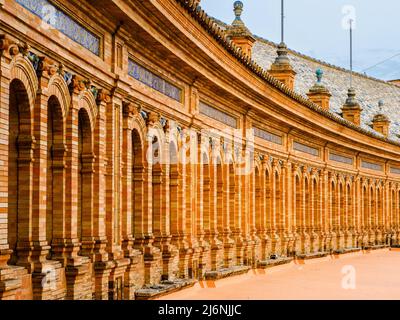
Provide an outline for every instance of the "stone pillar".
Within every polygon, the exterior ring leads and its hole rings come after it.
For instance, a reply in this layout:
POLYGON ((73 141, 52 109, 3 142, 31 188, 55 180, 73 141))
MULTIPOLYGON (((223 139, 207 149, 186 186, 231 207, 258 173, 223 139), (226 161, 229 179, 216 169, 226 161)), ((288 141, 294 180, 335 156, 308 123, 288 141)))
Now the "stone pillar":
POLYGON ((9 235, 9 211, 8 204, 9 196, 8 192, 9 178, 8 168, 9 164, 9 148, 8 144, 10 123, 9 122, 10 90, 10 80, 11 82, 10 65, 11 61, 19 52, 19 48, 13 39, 7 35, 0 34, 0 118, 7 122, 2 123, 2 134, 3 138, 0 141, 0 193, 4 195, 0 197, 0 228, 3 232, 0 232, 0 300, 14 300, 20 298, 24 292, 27 285, 30 292, 26 298, 30 299, 32 296, 30 285, 31 281, 30 276, 25 268, 7 264, 13 252, 12 248, 10 248, 8 239, 9 235))
POLYGON ((267 162, 264 156, 260 156, 261 164, 259 170, 259 180, 258 185, 259 189, 255 189, 256 197, 256 201, 260 201, 258 205, 259 209, 256 213, 255 219, 256 223, 257 235, 260 240, 260 253, 259 260, 264 261, 270 258, 270 239, 267 232, 267 216, 266 195, 266 164, 267 162))
POLYGON ((308 181, 308 184, 306 184, 306 178, 308 169, 305 165, 302 168, 302 220, 300 224, 301 226, 302 250, 303 254, 309 254, 311 249, 311 242, 310 227, 308 221, 307 214, 310 214, 311 204, 311 189, 310 187, 311 181, 308 181))
POLYGON ((206 225, 209 226, 208 215, 209 211, 210 189, 210 179, 208 171, 209 169, 208 144, 209 145, 208 139, 204 135, 198 134, 197 141, 197 157, 198 161, 197 170, 197 192, 196 196, 197 228, 197 236, 199 248, 198 275, 199 279, 203 279, 204 275, 204 272, 210 268, 210 245, 206 239, 206 225))
POLYGON ((328 170, 325 168, 320 171, 321 189, 321 202, 322 200, 321 209, 321 251, 325 252, 330 251, 329 242, 330 244, 330 232, 329 209, 329 175, 328 170))
POLYGON ((212 143, 212 162, 210 166, 210 220, 210 234, 209 241, 211 245, 211 269, 215 271, 223 267, 223 251, 222 253, 223 245, 220 240, 220 236, 218 232, 218 191, 218 168, 217 159, 219 152, 218 139, 213 138, 212 143))
MULTIPOLYGON (((126 300, 132 300, 135 296, 135 290, 141 287, 144 283, 143 254, 138 250, 133 248, 134 243, 133 230, 134 226, 133 223, 135 208, 135 204, 131 202, 136 200, 143 195, 141 193, 137 199, 136 196, 141 190, 135 190, 134 175, 135 164, 133 160, 134 155, 132 131, 133 123, 140 116, 139 111, 139 106, 129 102, 123 102, 122 147, 122 161, 124 164, 122 170, 122 232, 122 248, 125 257, 130 260, 125 273, 124 282, 125 290, 124 295, 126 300)), ((141 159, 140 155, 135 155, 141 159)))
POLYGON ((271 212, 272 210, 271 228, 272 226, 271 235, 271 250, 272 254, 279 256, 281 253, 281 242, 280 231, 281 224, 280 222, 282 206, 282 188, 281 190, 282 185, 281 181, 282 177, 279 173, 279 160, 274 159, 272 163, 272 173, 271 177, 272 183, 272 205, 271 212))
POLYGON ((80 250, 80 244, 78 236, 78 200, 78 156, 79 154, 77 141, 79 136, 78 130, 79 96, 85 88, 85 84, 81 78, 74 76, 70 87, 72 100, 66 122, 66 142, 67 146, 66 167, 66 188, 65 211, 65 239, 57 239, 52 246, 54 251, 58 252, 58 256, 63 257, 63 260, 66 264, 67 292, 67 299, 75 300, 78 299, 92 299, 91 274, 90 258, 77 255, 80 250))
POLYGON ((136 187, 136 182, 141 182, 142 186, 139 188, 141 192, 137 194, 137 200, 135 194, 135 213, 134 222, 135 220, 134 234, 135 238, 134 247, 142 252, 144 256, 144 262, 145 268, 144 272, 146 284, 152 284, 159 283, 161 279, 162 269, 162 258, 160 250, 153 245, 154 241, 154 236, 152 230, 152 199, 153 195, 152 188, 152 173, 153 157, 155 150, 153 150, 153 142, 155 142, 155 138, 153 132, 154 126, 159 120, 159 115, 150 112, 147 117, 147 134, 144 146, 145 150, 142 167, 135 167, 135 189, 136 187), (146 154, 151 156, 146 158, 146 154), (138 207, 142 204, 141 208, 138 207))

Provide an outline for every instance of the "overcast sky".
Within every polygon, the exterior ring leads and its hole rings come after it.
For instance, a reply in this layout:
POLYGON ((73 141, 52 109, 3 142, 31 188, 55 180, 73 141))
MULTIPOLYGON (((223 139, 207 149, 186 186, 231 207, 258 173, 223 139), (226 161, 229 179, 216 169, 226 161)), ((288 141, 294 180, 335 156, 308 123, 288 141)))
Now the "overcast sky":
MULTIPOLYGON (((395 58, 366 71, 368 75, 387 80, 400 78, 400 0, 285 0, 286 31, 285 40, 289 48, 342 67, 349 68, 349 31, 343 27, 344 22, 354 16, 355 20, 354 41, 354 70, 360 72, 386 59, 398 54, 395 58)), ((242 17, 248 28, 255 34, 275 42, 280 42, 280 0, 241 0, 244 4, 244 11, 242 17)), ((209 14, 227 23, 231 23, 234 19, 233 8, 233 0, 201 0, 201 6, 209 14)))

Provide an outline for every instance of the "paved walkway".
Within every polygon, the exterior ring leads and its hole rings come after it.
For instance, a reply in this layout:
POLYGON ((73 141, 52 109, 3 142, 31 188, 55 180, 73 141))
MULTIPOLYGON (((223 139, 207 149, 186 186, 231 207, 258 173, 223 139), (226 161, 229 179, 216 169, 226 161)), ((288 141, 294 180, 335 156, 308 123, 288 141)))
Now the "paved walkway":
POLYGON ((400 299, 400 251, 376 250, 369 253, 360 253, 344 255, 338 259, 324 258, 306 261, 303 265, 293 263, 264 270, 252 270, 247 274, 217 281, 206 284, 205 282, 198 283, 193 287, 160 298, 162 299, 179 300, 183 299, 192 300, 238 299, 243 300, 249 299, 253 300, 286 299, 290 300, 305 299, 392 299, 400 299))

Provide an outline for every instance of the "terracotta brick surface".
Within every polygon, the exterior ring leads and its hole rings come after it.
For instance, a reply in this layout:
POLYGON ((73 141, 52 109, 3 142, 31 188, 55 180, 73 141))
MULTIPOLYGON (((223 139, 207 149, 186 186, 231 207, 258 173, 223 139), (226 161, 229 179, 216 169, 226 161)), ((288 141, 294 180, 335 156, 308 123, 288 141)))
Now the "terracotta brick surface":
MULTIPOLYGON (((136 290, 167 280, 182 278, 204 279, 210 271, 217 277, 268 262, 271 256, 315 256, 357 248, 400 244, 399 213, 400 204, 399 145, 367 135, 312 109, 289 91, 295 87, 295 73, 289 65, 272 67, 276 79, 269 82, 247 67, 253 41, 244 41, 236 34, 235 43, 246 50, 241 60, 216 40, 176 0, 140 2, 104 1, 98 8, 75 0, 65 4, 75 19, 88 15, 84 26, 101 36, 101 54, 97 56, 55 29, 44 28, 40 19, 12 0, 5 0, 0 21, 0 299, 134 299, 136 290), (132 59, 152 72, 154 89, 128 75, 128 59, 132 59), (182 91, 181 102, 171 98, 159 88, 160 78, 182 91), (126 13, 133 22, 111 31, 113 22, 108 19, 110 13, 126 13), (204 114, 200 106, 203 101, 210 105, 210 113, 204 114), (254 137, 252 128, 263 129, 264 135, 254 137), (28 51, 40 60, 37 66, 29 59, 28 51), (160 29, 154 28, 154 18, 161 24, 160 29)), ((329 109, 329 92, 314 90, 309 98, 325 110, 329 109)), ((382 131, 386 135, 389 123, 385 122, 382 131)))

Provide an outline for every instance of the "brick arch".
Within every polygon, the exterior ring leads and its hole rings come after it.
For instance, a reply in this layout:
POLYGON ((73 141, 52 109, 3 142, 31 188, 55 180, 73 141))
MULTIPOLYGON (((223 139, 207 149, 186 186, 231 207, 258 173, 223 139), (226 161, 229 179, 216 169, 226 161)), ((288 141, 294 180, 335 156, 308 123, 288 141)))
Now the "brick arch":
POLYGON ((69 92, 68 87, 63 77, 57 73, 50 78, 48 86, 48 95, 49 99, 53 96, 57 98, 62 113, 62 117, 65 118, 68 113, 70 107, 71 101, 71 97, 69 92))
POLYGON ((9 93, 8 144, 8 239, 10 249, 14 250, 10 263, 13 264, 17 262, 19 256, 19 252, 17 248, 19 242, 30 241, 32 236, 32 185, 33 167, 32 163, 33 157, 34 139, 33 134, 33 102, 30 91, 34 88, 25 87, 25 83, 29 85, 27 78, 24 79, 23 69, 17 65, 14 69, 13 79, 10 83, 9 93))
POLYGON ((90 91, 86 90, 83 90, 80 94, 78 100, 78 107, 79 109, 83 109, 85 110, 89 120, 90 128, 91 132, 93 132, 98 111, 97 105, 93 95, 90 91))
POLYGON ((162 163, 166 163, 167 157, 164 151, 164 147, 166 139, 161 123, 157 122, 153 126, 148 128, 147 131, 145 147, 146 149, 146 159, 147 163, 152 164, 155 162, 162 163))
POLYGON ((38 89, 38 79, 35 71, 32 65, 29 60, 21 55, 17 55, 10 63, 10 83, 15 79, 17 79, 22 82, 22 83, 25 88, 27 94, 28 102, 30 106, 32 112, 34 106, 34 102, 36 98, 36 94, 38 89))

